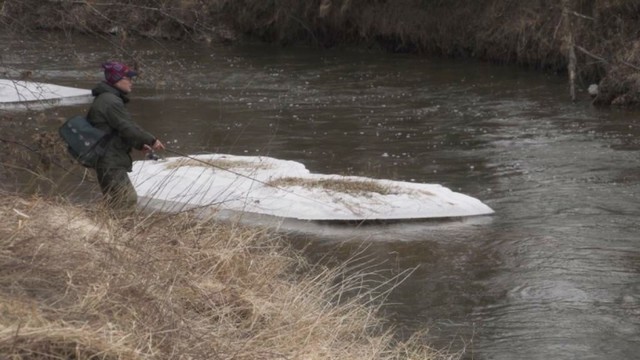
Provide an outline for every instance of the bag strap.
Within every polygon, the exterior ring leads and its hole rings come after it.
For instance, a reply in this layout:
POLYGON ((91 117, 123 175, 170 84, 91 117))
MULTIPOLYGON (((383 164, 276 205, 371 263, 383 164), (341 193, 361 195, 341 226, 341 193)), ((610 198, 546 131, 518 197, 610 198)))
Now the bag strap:
MULTIPOLYGON (((104 143, 106 143, 116 136, 118 132, 114 129, 109 126, 110 130, 110 132, 106 135, 105 136, 102 141, 104 143)), ((89 121, 89 116, 90 108, 87 112, 87 114, 85 117, 90 124, 95 127, 94 124, 89 121)), ((101 96, 107 93, 105 92, 104 92, 100 94, 94 99, 94 102, 101 96)))

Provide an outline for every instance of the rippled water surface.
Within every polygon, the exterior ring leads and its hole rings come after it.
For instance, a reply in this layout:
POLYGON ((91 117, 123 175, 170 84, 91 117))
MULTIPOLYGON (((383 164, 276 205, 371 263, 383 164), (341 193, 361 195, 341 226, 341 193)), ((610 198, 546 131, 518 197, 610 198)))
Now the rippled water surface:
MULTIPOLYGON (((357 227, 320 224, 283 224, 283 228, 295 231, 297 242, 312 244, 307 248, 314 258, 329 255, 340 261, 354 256, 385 278, 413 268, 411 275, 390 293, 385 311, 404 335, 427 326, 433 345, 464 351, 467 359, 633 359, 640 351, 640 112, 593 109, 586 98, 571 104, 565 79, 515 68, 476 63, 357 51, 278 48, 261 45, 222 47, 140 40, 128 48, 138 56, 143 74, 135 86, 130 109, 137 120, 179 152, 215 152, 270 156, 302 162, 313 172, 351 174, 408 181, 437 183, 480 199, 497 211, 493 216, 456 221, 380 224, 357 227)), ((113 55, 108 44, 89 38, 7 40, 0 64, 10 74, 30 70, 34 79, 65 85, 89 88, 101 77, 97 64, 113 55)), ((85 110, 85 106, 58 109, 61 117, 85 110)))

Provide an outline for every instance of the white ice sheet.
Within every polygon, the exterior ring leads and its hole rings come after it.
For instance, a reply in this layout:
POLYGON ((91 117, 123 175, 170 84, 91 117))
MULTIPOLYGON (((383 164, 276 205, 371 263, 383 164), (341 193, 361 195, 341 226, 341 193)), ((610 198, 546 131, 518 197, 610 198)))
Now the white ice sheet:
POLYGON ((312 174, 300 163, 267 157, 239 156, 221 154, 193 155, 198 161, 189 161, 193 166, 171 167, 175 162, 189 160, 183 157, 168 158, 163 161, 144 160, 134 162, 131 178, 139 196, 144 199, 194 207, 211 206, 221 210, 253 213, 305 220, 391 220, 460 217, 492 214, 493 210, 475 198, 456 192, 437 184, 414 183, 349 176, 312 174), (319 186, 287 185, 270 186, 269 183, 286 177, 295 177, 311 183, 329 180, 378 184, 388 189, 387 194, 376 192, 347 193, 328 189, 319 186), (225 170, 205 164, 218 164, 224 160, 225 170))
POLYGON ((38 108, 54 106, 79 104, 92 102, 93 98, 90 90, 36 82, 14 80, 0 79, 0 109, 8 109, 29 107, 30 108, 38 108))

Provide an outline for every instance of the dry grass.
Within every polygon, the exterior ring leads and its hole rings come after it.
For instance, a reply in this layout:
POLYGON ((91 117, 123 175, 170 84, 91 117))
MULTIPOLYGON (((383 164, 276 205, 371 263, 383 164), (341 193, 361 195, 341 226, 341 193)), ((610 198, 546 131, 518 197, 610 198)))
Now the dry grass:
POLYGON ((114 220, 101 214, 36 198, 26 199, 2 195, 0 203, 0 354, 9 359, 392 359, 400 358, 443 359, 448 357, 433 351, 416 340, 397 344, 389 331, 383 331, 372 304, 362 303, 372 294, 360 291, 350 280, 336 281, 345 269, 329 269, 311 265, 268 230, 216 224, 194 218, 188 214, 114 220), (344 294, 355 291, 358 295, 347 298, 344 294))
POLYGON ((199 160, 186 158, 174 161, 166 165, 166 169, 174 169, 187 166, 198 167, 208 167, 226 169, 248 168, 257 170, 260 169, 270 169, 272 165, 264 163, 258 163, 240 160, 220 159, 199 160))
POLYGON ((369 193, 378 193, 382 195, 398 194, 397 190, 390 186, 385 186, 373 181, 362 181, 339 179, 307 179, 295 177, 285 177, 269 182, 268 185, 275 187, 282 187, 297 186, 309 188, 320 188, 325 190, 350 194, 355 194, 359 195, 369 193))

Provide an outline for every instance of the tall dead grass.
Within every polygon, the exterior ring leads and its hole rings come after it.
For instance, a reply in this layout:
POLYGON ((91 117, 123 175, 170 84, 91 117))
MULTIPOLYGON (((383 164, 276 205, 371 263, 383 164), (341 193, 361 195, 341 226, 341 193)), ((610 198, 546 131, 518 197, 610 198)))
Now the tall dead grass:
POLYGON ((398 359, 443 359, 451 357, 431 350, 418 339, 400 343, 393 340, 393 332, 383 329, 376 315, 376 306, 367 300, 372 294, 358 288, 355 276, 336 281, 344 275, 344 268, 334 269, 312 266, 269 230, 217 224, 185 214, 162 216, 155 215, 118 220, 80 208, 36 198, 24 198, 4 195, 0 197, 0 354, 9 359, 398 359))

